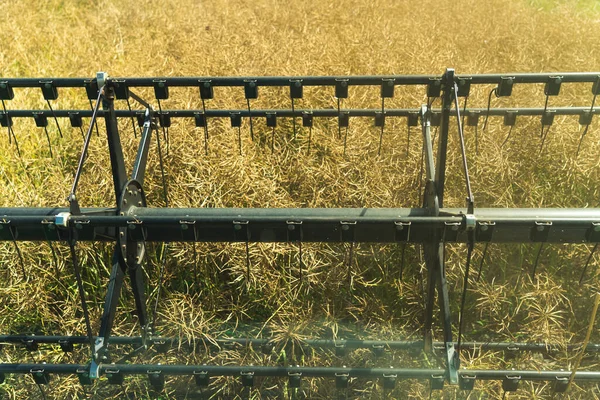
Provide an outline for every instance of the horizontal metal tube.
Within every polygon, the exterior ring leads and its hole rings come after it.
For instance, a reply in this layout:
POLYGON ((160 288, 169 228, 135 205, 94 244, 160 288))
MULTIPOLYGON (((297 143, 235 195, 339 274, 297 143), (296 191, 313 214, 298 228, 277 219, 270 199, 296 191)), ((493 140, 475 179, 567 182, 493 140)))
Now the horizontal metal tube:
MULTIPOLYGON (((162 373, 166 375, 191 375, 205 373, 211 376, 238 376, 247 375, 277 377, 287 377, 299 374, 303 377, 328 377, 333 378, 340 376, 371 378, 381 378, 393 376, 399 379, 430 379, 434 377, 444 377, 445 371, 437 369, 401 368, 354 368, 332 367, 283 367, 261 366, 227 366, 205 365, 169 365, 147 364, 101 364, 99 370, 100 374, 146 375, 150 373, 162 373)), ((566 371, 505 370, 459 370, 458 374, 462 377, 469 377, 481 380, 503 380, 509 377, 518 377, 522 380, 529 381, 551 381, 560 378, 569 378, 572 372, 566 371)), ((90 367, 83 364, 0 364, 0 373, 30 373, 34 371, 43 371, 50 374, 74 374, 80 371, 84 371, 90 367)), ((600 372, 590 371, 577 371, 574 377, 575 381, 600 381, 600 372)))
MULTIPOLYGON (((334 86, 338 80, 347 80, 349 85, 380 85, 383 79, 392 79, 396 85, 426 85, 432 80, 440 79, 442 75, 371 75, 369 76, 257 76, 235 77, 123 77, 109 78, 108 82, 119 81, 130 87, 147 87, 154 86, 157 81, 164 81, 168 86, 197 87, 204 81, 211 81, 212 86, 243 86, 246 81, 255 81, 260 86, 288 86, 291 80, 302 80, 304 86, 334 86)), ((554 72, 550 73, 513 73, 491 74, 463 74, 457 75, 457 79, 469 79, 474 84, 495 84, 500 83, 503 77, 512 77, 515 83, 546 83, 550 78, 560 76, 563 82, 595 82, 600 77, 600 72, 554 72)), ((52 82, 55 87, 83 87, 86 82, 95 81, 95 78, 4 78, 0 80, 7 82, 14 87, 40 87, 42 82, 52 82)))
MULTIPOLYGON (((300 117, 306 112, 312 113, 314 117, 338 117, 338 109, 280 109, 258 109, 249 111, 248 109, 209 109, 205 110, 163 110, 163 114, 167 114, 172 118, 193 118, 196 114, 202 113, 211 118, 229 118, 232 114, 238 114, 242 117, 263 117, 275 113, 277 117, 300 117)), ((484 108, 473 108, 467 109, 466 114, 477 113, 484 116, 488 114, 492 116, 503 116, 509 113, 516 113, 520 116, 542 116, 546 111, 558 115, 581 115, 585 113, 600 114, 600 106, 590 110, 590 107, 559 107, 557 108, 503 108, 492 108, 488 111, 484 108)), ((32 118, 35 113, 51 117, 67 118, 71 114, 76 113, 83 117, 92 117, 92 110, 10 110, 6 113, 13 118, 32 118)), ((340 113, 346 113, 351 117, 365 117, 374 118, 382 109, 341 109, 340 113)), ((407 117, 418 113, 419 109, 385 109, 385 117, 407 117)), ((116 116, 122 118, 145 114, 145 110, 116 110, 116 116)), ((432 109, 432 113, 436 115, 441 113, 441 109, 432 109)), ((450 114, 455 116, 457 110, 453 109, 450 114)), ((98 115, 102 116, 105 111, 99 110, 98 115)), ((0 112, 1 116, 5 112, 0 112)))
MULTIPOLYGON (((447 242, 466 242, 468 238, 465 216, 466 209, 440 209, 440 216, 428 216, 428 209, 420 208, 281 208, 277 209, 231 208, 203 208, 189 209, 132 207, 127 216, 106 215, 108 209, 100 209, 99 215, 89 214, 71 217, 70 224, 76 228, 79 240, 115 240, 116 227, 127 227, 131 239, 140 241, 177 242, 365 242, 393 243, 398 242, 426 243, 430 241, 433 233, 438 233, 447 242)), ((514 243, 540 242, 561 243, 580 243, 600 241, 600 209, 523 209, 479 208, 475 210, 476 230, 475 240, 479 242, 514 243)), ((0 240, 34 241, 39 240, 61 241, 66 239, 65 229, 54 225, 54 213, 67 212, 67 209, 43 209, 38 213, 33 209, 18 209, 2 208, 0 212, 0 240)))
MULTIPOLYGON (((348 349, 367 348, 404 349, 421 348, 425 345, 423 341, 341 339, 336 340, 326 339, 305 339, 294 343, 300 346, 323 348, 330 348, 343 347, 348 349)), ((564 345, 548 343, 522 343, 500 342, 462 342, 460 347, 464 350, 499 351, 519 351, 546 352, 566 350, 581 350, 581 343, 564 345)), ((180 344, 189 345, 201 343, 207 346, 225 346, 234 344, 260 346, 270 344, 277 345, 282 343, 266 338, 219 338, 209 339, 199 338, 191 340, 168 337, 155 337, 148 340, 149 344, 176 346, 180 344)), ((88 344, 90 339, 86 336, 0 335, 0 343, 23 344, 29 343, 48 344, 59 344, 63 343, 80 344, 88 344)), ((108 343, 115 345, 142 345, 142 337, 132 337, 114 336, 109 339, 108 343)), ((600 344, 587 344, 585 352, 600 352, 600 344)), ((433 342, 434 348, 442 348, 446 344, 442 342, 433 342)))

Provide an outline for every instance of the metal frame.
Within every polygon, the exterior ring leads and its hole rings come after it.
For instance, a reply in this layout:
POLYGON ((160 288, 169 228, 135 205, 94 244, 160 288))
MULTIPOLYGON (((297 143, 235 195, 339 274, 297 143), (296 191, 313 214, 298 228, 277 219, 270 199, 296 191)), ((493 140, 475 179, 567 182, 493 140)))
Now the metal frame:
MULTIPOLYGON (((474 243, 520 243, 525 242, 600 243, 600 209, 508 209, 476 208, 471 191, 462 133, 461 116, 541 116, 548 123, 547 115, 578 115, 587 128, 600 109, 594 107, 595 97, 600 91, 600 73, 507 74, 457 75, 450 68, 441 76, 269 77, 111 78, 100 72, 96 78, 0 79, 0 99, 8 101, 14 97, 13 88, 41 88, 47 100, 56 99, 59 88, 82 87, 97 104, 92 110, 0 110, 0 123, 10 128, 14 117, 92 118, 67 208, 0 208, 0 241, 66 241, 72 245, 73 263, 78 267, 74 249, 78 241, 115 241, 113 264, 98 335, 83 337, 0 335, 0 343, 58 343, 69 351, 73 344, 92 342, 90 365, 0 364, 0 373, 84 374, 93 380, 104 374, 148 374, 149 369, 159 374, 217 375, 310 376, 338 377, 342 375, 389 379, 439 379, 440 371, 424 369, 379 369, 239 366, 110 365, 109 344, 132 344, 144 347, 180 343, 177 339, 154 337, 148 320, 142 267, 146 242, 343 242, 419 243, 423 245, 428 277, 423 341, 341 341, 307 340, 303 345, 319 347, 423 348, 428 351, 441 350, 445 362, 444 379, 465 389, 472 388, 475 380, 551 380, 562 382, 571 372, 555 371, 485 371, 460 369, 459 350, 491 349, 512 351, 516 349, 547 352, 556 347, 546 344, 461 342, 461 320, 457 342, 453 336, 453 320, 445 274, 445 243, 466 243, 469 247, 467 267, 474 243), (425 166, 425 184, 422 207, 381 209, 177 209, 168 207, 164 174, 163 183, 166 208, 147 208, 144 193, 144 178, 153 131, 160 142, 158 129, 167 127, 171 118, 193 118, 207 131, 208 119, 236 116, 236 126, 240 126, 239 118, 267 117, 274 130, 275 117, 301 117, 308 114, 314 117, 338 117, 340 128, 350 117, 375 118, 383 129, 382 117, 407 117, 409 125, 415 117, 421 120, 425 166), (260 86, 290 87, 290 99, 302 97, 302 86, 333 86, 339 98, 348 95, 338 88, 343 81, 344 87, 361 85, 382 86, 381 98, 391 97, 395 86, 424 85, 431 97, 441 97, 441 109, 433 109, 430 103, 418 109, 384 109, 350 109, 327 109, 311 110, 293 109, 251 110, 249 100, 257 97, 260 86), (459 109, 458 98, 468 96, 472 85, 499 85, 494 91, 498 97, 510 95, 513 84, 546 84, 546 95, 557 95, 562 83, 592 83, 593 98, 591 107, 459 109), (80 208, 75 193, 96 118, 104 118, 114 186, 115 208, 80 208), (181 110, 162 110, 159 100, 169 98, 169 87, 198 87, 202 101, 213 98, 213 87, 244 87, 248 110, 181 110), (452 117, 456 117, 461 141, 467 193, 466 208, 444 208, 444 195, 449 129, 452 117), (112 327, 125 275, 129 276, 140 327, 140 336, 134 338, 112 337, 112 327), (131 176, 126 171, 117 122, 119 118, 137 118, 141 126, 140 141, 131 176), (139 87, 153 87, 159 104, 158 112, 132 91, 139 87), (115 110, 115 100, 131 98, 142 105, 144 110, 115 110), (443 331, 443 342, 433 342, 432 330, 435 312, 440 312, 443 331), (439 139, 434 153, 430 131, 434 121, 439 121, 439 139)), ((223 338, 217 342, 264 346, 271 342, 267 339, 223 338)), ((600 382, 600 372, 576 372, 575 380, 600 382)), ((588 345, 586 351, 599 352, 599 345, 588 345)))

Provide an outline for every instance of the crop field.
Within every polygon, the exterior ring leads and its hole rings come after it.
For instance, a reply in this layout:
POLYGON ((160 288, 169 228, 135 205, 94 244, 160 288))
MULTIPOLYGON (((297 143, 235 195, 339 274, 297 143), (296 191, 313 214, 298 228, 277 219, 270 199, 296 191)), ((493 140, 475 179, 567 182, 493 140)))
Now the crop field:
MULTIPOLYGON (((370 75, 442 74, 448 66, 461 74, 527 72, 591 72, 600 70, 600 4, 594 0, 323 1, 63 0, 0 0, 0 78, 31 77, 92 77, 104 70, 112 77, 370 75)), ((305 338, 341 338, 421 340, 427 275, 420 245, 302 244, 302 265, 297 244, 250 243, 248 263, 245 243, 149 244, 147 265, 148 307, 158 335, 193 340, 237 336, 274 338, 283 345, 270 352, 229 345, 219 350, 181 346, 162 352, 152 349, 132 357, 131 361, 159 363, 389 367, 396 366, 436 368, 443 365, 432 353, 391 351, 381 356, 367 348, 336 356, 335 351, 301 351, 305 338), (305 280, 299 280, 301 264, 305 280)), ((310 137, 298 118, 298 135, 292 139, 292 120, 280 118, 271 147, 271 130, 262 118, 254 121, 254 142, 245 119, 241 129, 241 154, 236 131, 225 118, 211 124, 207 153, 202 130, 186 119, 174 120, 169 130, 169 149, 164 158, 170 207, 268 207, 272 208, 335 207, 421 207, 422 140, 419 126, 409 133, 404 119, 386 121, 381 152, 378 156, 379 130, 371 121, 353 121, 341 140, 334 119, 316 121, 310 137)), ((545 245, 534 277, 531 273, 538 251, 538 245, 491 244, 483 260, 483 246, 476 245, 465 313, 464 341, 555 343, 565 348, 545 356, 526 352, 464 351, 461 368, 527 369, 532 370, 570 368, 579 354, 565 346, 584 341, 596 292, 600 292, 600 252, 595 252, 580 283, 591 245, 545 245)), ((582 128, 573 116, 557 116, 542 147, 539 118, 520 118, 511 133, 498 117, 490 117, 486 129, 465 127, 467 153, 476 207, 600 207, 600 125, 596 115, 577 155, 582 128)), ((67 244, 20 243, 18 252, 12 242, 0 242, 0 334, 87 334, 67 244)), ((20 154, 0 127, 0 207, 65 207, 83 144, 80 131, 65 124, 60 135, 52 121, 48 126, 52 158, 44 131, 27 118, 14 125, 20 154)), ((75 377, 56 377, 41 391, 30 376, 9 375, 0 386, 0 399, 52 398, 203 398, 189 377, 168 377, 164 392, 156 393, 143 378, 128 377, 122 385, 108 385, 105 379, 83 388, 75 377)), ((600 399, 600 384, 574 384, 566 394, 554 395, 551 383, 522 383, 518 391, 504 395, 501 382, 479 381, 470 393, 453 386, 431 392, 429 382, 400 381, 392 393, 384 393, 379 382, 356 379, 345 394, 350 399, 503 399, 600 399)), ((99 136, 94 133, 77 195, 83 207, 114 207, 113 183, 102 121, 99 136)), ((97 332, 111 267, 112 243, 78 244, 93 331, 97 332)), ((211 380, 211 398, 283 398, 288 393, 276 379, 264 378, 245 394, 236 379, 220 377, 211 380)), ((0 348, 0 362, 86 363, 90 355, 83 349, 65 354, 59 348, 44 347, 32 352, 6 345, 0 348)), ((445 206, 464 207, 465 194, 457 132, 453 123, 450 133, 445 206)), ((465 267, 466 245, 448 244, 446 264, 453 315, 457 317, 465 267)), ((150 151, 145 188, 149 206, 165 207, 158 156, 154 142, 150 151)), ((493 99, 493 107, 544 106, 543 86, 515 87, 512 97, 493 99)), ((115 335, 139 335, 131 291, 125 285, 115 322, 115 335)), ((552 107, 592 104, 590 85, 570 84, 550 100, 552 107)), ((217 88, 207 107, 244 109, 247 105, 241 88, 217 88)), ((354 108, 380 108, 379 88, 353 87, 343 105, 354 108)), ((336 108, 333 90, 306 87, 297 107, 336 108)), ((336 383, 316 378, 303 380, 302 396, 312 399, 337 398, 336 383)), ((170 98, 161 102, 162 108, 203 108, 197 90, 172 89, 170 98)), ((385 107, 408 108, 428 102, 422 88, 401 88, 385 107)), ((265 88, 251 106, 255 108, 289 107, 286 88, 265 88)), ((47 109, 46 102, 28 89, 16 92, 9 108, 47 109)), ((63 89, 53 107, 90 109, 82 91, 63 89)), ((133 163, 138 142, 127 120, 119 126, 128 168, 133 163)), ((469 106, 485 108, 490 87, 470 93, 469 106)), ((600 370, 600 357, 591 355, 582 360, 579 370, 600 370)), ((600 343, 600 324, 596 321, 589 343, 600 343)), ((138 93, 155 104, 152 87, 138 93)))

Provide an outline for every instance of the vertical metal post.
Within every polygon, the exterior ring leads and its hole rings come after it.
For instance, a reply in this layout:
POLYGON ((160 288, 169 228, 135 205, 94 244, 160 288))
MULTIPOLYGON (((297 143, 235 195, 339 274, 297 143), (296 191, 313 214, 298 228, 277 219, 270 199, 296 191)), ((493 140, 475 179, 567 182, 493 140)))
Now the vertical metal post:
MULTIPOLYGON (((432 350, 432 335, 431 331, 436 287, 444 334, 445 354, 447 379, 450 384, 458 384, 458 377, 459 359, 454 344, 452 332, 452 321, 445 270, 445 245, 440 231, 436 230, 432 235, 431 242, 424 244, 425 259, 428 271, 428 286, 425 321, 424 325, 426 350, 432 350)), ((433 150, 431 145, 429 111, 424 105, 421 112, 423 130, 426 164, 426 182, 424 198, 424 206, 429 209, 431 215, 437 216, 443 204, 450 112, 453 98, 452 93, 454 86, 454 69, 447 69, 442 79, 442 89, 443 87, 440 133, 438 144, 437 164, 433 166, 433 150)))
MULTIPOLYGON (((96 357, 99 362, 104 362, 108 361, 107 349, 106 348, 108 339, 111 333, 116 309, 122 286, 125 273, 127 266, 124 259, 125 254, 118 244, 116 244, 113 256, 113 263, 102 316, 99 334, 96 340, 94 350, 96 357)), ((102 106, 104 111, 108 145, 117 207, 119 208, 123 190, 127 180, 123 154, 118 130, 118 126, 114 106, 114 102, 115 96, 114 89, 111 85, 107 84, 105 88, 105 95, 102 102, 102 106)), ((91 368, 90 375, 93 378, 97 378, 97 368, 91 368)), ((116 212, 120 213, 120 209, 116 212)))

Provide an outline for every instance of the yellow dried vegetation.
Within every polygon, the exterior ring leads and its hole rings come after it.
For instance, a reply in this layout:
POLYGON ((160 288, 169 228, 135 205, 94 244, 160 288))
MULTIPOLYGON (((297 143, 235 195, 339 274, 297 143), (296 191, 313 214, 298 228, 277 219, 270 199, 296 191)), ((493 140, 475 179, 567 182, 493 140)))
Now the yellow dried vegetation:
MULTIPOLYGON (((57 0, 0 0, 0 77, 93 77, 98 70, 114 76, 190 76, 440 74, 449 66, 459 73, 600 71, 600 11, 596 2, 495 0, 423 1, 344 0, 330 1, 57 0)), ((189 244, 169 247, 156 328, 161 335, 210 341, 223 336, 275 337, 282 344, 270 354, 233 346, 210 352, 203 345, 135 356, 137 362, 288 365, 438 366, 430 355, 389 352, 380 358, 369 351, 356 351, 340 358, 329 352, 301 353, 301 343, 307 337, 420 338, 424 307, 424 267, 418 247, 408 246, 402 280, 399 275, 401 249, 394 246, 358 245, 348 269, 348 248, 341 245, 304 244, 303 261, 308 284, 298 286, 298 251, 294 245, 250 244, 251 278, 247 281, 245 245, 189 244)), ((243 157, 238 154, 236 134, 227 121, 211 121, 209 155, 204 155, 203 133, 189 121, 175 121, 170 130, 170 149, 165 161, 171 207, 417 207, 421 141, 416 129, 409 144, 404 119, 386 123, 382 156, 377 156, 379 133, 368 121, 351 121, 345 156, 334 119, 316 123, 309 155, 307 132, 301 127, 297 141, 290 140, 291 121, 281 122, 276 131, 275 150, 250 141, 246 120, 242 128, 243 157)), ((538 248, 525 245, 491 245, 478 283, 473 274, 465 324, 465 340, 579 342, 584 338, 597 279, 598 257, 592 261, 584 286, 577 283, 589 250, 584 246, 546 246, 535 279, 529 273, 538 248)), ((541 153, 538 118, 520 118, 509 140, 504 144, 508 131, 496 117, 479 136, 479 153, 475 153, 474 128, 465 129, 476 206, 499 207, 600 207, 600 128, 594 119, 579 157, 574 157, 581 130, 575 117, 557 117, 541 153)), ((56 266, 47 243, 23 243, 24 275, 11 242, 0 244, 0 333, 84 334, 84 323, 66 246, 58 245, 56 266)), ((63 140, 50 122, 54 158, 49 157, 44 134, 29 120, 18 119, 15 129, 22 155, 18 157, 4 134, 0 138, 1 207, 64 206, 82 144, 80 133, 65 126, 63 140)), ((114 201, 105 140, 94 135, 78 195, 83 206, 111 206, 114 201)), ((53 379, 45 393, 51 399, 89 395, 95 398, 156 398, 144 379, 128 378, 123 386, 109 386, 104 380, 85 390, 72 378, 53 379)), ((109 274, 111 245, 81 245, 79 249, 93 322, 99 320, 109 274)), ((497 352, 463 354, 465 368, 568 368, 577 354, 565 350, 545 360, 525 353, 514 359, 497 352)), ((5 346, 0 352, 0 362, 86 362, 86 350, 66 355, 46 347, 30 354, 5 346)), ((465 196, 455 129, 451 132, 446 205, 462 207, 465 196)), ((449 246, 447 273, 456 317, 464 270, 465 246, 449 246)), ((492 106, 543 106, 543 87, 516 87, 511 98, 494 99, 492 106)), ((31 378, 11 376, 0 387, 0 398, 19 399, 40 395, 31 378)), ((137 335, 132 298, 125 290, 115 323, 116 335, 137 335)), ((146 183, 149 205, 163 206, 157 151, 153 144, 146 183)), ((589 85, 569 84, 550 106, 590 105, 589 85)), ((379 108, 379 88, 351 88, 345 107, 379 108)), ((243 91, 218 87, 208 107, 245 108, 243 91)), ((307 88, 297 107, 335 107, 333 90, 307 88)), ((197 394, 189 378, 169 377, 162 398, 194 398, 197 394)), ((198 91, 174 89, 162 108, 200 108, 198 91)), ((287 90, 262 87, 253 107, 288 107, 287 90)), ((423 88, 401 88, 387 107, 417 107, 425 101, 423 88)), ((402 381, 389 398, 429 398, 428 382, 402 381)), ((8 108, 46 108, 40 93, 18 89, 8 108)), ((150 246, 147 273, 150 299, 157 294, 160 246, 150 246)), ((287 392, 279 380, 259 380, 251 398, 277 398, 287 392)), ((304 389, 310 399, 334 397, 334 383, 307 378, 304 389)), ((62 90, 55 108, 90 107, 82 90, 62 90)), ((356 381, 351 398, 380 398, 383 388, 375 381, 356 381)), ((231 379, 214 379, 215 398, 237 398, 241 386, 231 379)), ((551 385, 525 385, 509 398, 551 398, 551 385)), ((478 382, 471 398, 501 398, 500 383, 478 382)), ((136 141, 126 120, 120 129, 129 166, 135 154, 136 141)), ((565 399, 599 398, 599 386, 573 387, 565 399)), ((468 104, 484 108, 490 87, 473 91, 468 104)), ((432 398, 465 398, 458 388, 447 388, 432 398)), ((262 120, 254 123, 258 136, 271 135, 262 120)), ((598 368, 597 361, 585 359, 579 370, 598 368)), ((476 248, 474 264, 478 269, 482 248, 476 248)), ((151 91, 139 91, 146 98, 153 99, 151 91)), ((597 328, 590 340, 600 342, 597 328)))

